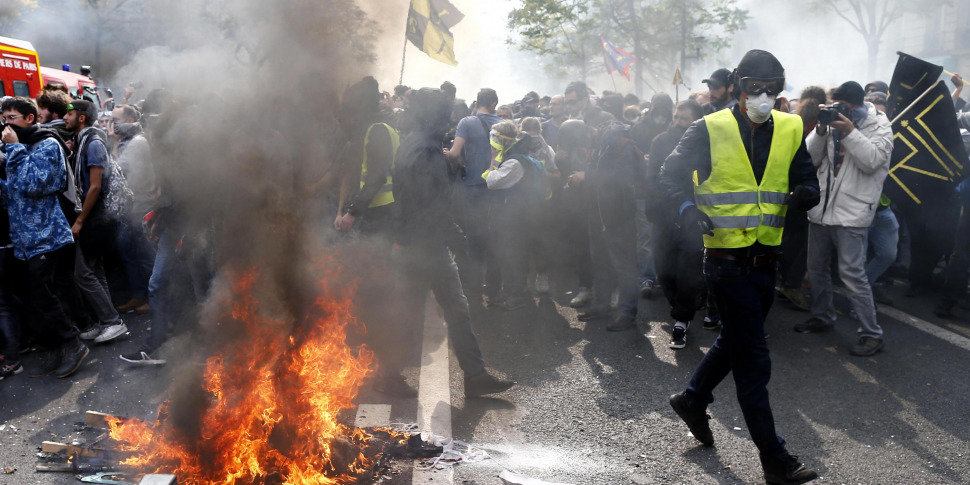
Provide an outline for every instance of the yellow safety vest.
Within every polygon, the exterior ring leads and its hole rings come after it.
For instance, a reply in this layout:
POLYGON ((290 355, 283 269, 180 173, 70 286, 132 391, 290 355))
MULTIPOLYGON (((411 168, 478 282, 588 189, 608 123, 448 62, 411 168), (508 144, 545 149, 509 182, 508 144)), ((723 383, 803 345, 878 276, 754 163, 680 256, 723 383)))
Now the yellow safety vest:
MULTIPOLYGON (((367 171, 367 147, 369 143, 369 137, 374 126, 382 126, 386 128, 390 136, 392 145, 392 162, 391 171, 393 171, 393 161, 400 144, 400 140, 399 133, 392 127, 385 123, 375 123, 370 126, 365 134, 363 159, 360 180, 360 188, 364 188, 367 171)), ((385 183, 369 204, 369 208, 379 207, 393 203, 394 199, 392 191, 392 175, 388 173, 385 183)))
POLYGON ((767 246, 780 246, 787 207, 785 201, 789 193, 789 170, 792 160, 802 141, 803 125, 799 116, 773 110, 774 129, 767 164, 759 186, 756 180, 749 157, 745 150, 738 123, 731 110, 722 110, 704 117, 710 138, 712 171, 709 178, 699 185, 695 179, 695 204, 714 221, 713 236, 703 235, 706 248, 741 248, 750 246, 757 242, 767 246))

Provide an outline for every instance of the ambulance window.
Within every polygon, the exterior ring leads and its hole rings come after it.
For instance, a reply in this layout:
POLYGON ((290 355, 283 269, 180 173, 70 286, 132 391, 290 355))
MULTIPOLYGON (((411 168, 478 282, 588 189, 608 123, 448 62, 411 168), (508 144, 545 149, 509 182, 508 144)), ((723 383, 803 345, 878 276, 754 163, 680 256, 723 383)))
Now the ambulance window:
POLYGON ((5 86, 2 79, 0 79, 0 96, 5 96, 5 86))
POLYGON ((13 88, 14 96, 30 97, 29 88, 29 84, 24 81, 13 81, 13 88))

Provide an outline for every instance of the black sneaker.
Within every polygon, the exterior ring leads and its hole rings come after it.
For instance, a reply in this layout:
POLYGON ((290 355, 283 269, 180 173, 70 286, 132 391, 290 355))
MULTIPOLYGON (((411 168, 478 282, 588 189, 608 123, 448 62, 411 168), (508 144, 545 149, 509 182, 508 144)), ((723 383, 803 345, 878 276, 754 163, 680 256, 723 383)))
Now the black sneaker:
POLYGON ((894 300, 887 288, 885 284, 876 284, 871 287, 873 298, 876 303, 892 306, 894 304, 894 300))
POLYGON ((871 356, 877 353, 883 349, 883 340, 878 338, 868 337, 861 337, 856 345, 850 350, 850 354, 856 356, 871 356))
POLYGON ((812 317, 804 322, 794 325, 794 331, 798 333, 804 333, 802 334, 823 332, 833 328, 834 324, 826 322, 816 317, 812 317))
POLYGON ((762 457, 761 459, 766 483, 770 485, 797 485, 806 483, 818 478, 818 474, 813 470, 808 468, 803 464, 798 461, 797 457, 786 452, 782 458, 769 460, 762 457))
POLYGON ((121 355, 120 358, 125 361, 130 363, 142 365, 164 365, 168 362, 163 359, 153 358, 148 352, 142 351, 121 355))
POLYGON ((43 350, 41 357, 41 361, 36 368, 31 368, 28 375, 31 377, 41 377, 49 375, 55 372, 61 366, 62 353, 58 350, 43 350))
POLYGON ((639 295, 641 299, 653 299, 657 294, 658 286, 654 281, 650 280, 645 280, 639 287, 639 295))
POLYGON ((0 361, 0 381, 6 378, 21 373, 24 369, 22 363, 19 359, 15 360, 8 361, 5 359, 0 361))
POLYGON ((943 318, 949 318, 954 316, 952 304, 947 303, 940 301, 933 309, 933 313, 937 316, 943 318))
POLYGON ((690 407, 687 402, 683 392, 671 396, 669 400, 671 406, 677 414, 687 425, 690 431, 696 439, 706 446, 713 446, 714 442, 714 438, 708 421, 712 418, 703 409, 699 410, 690 407))
POLYGON ((408 385, 404 377, 399 374, 389 374, 381 377, 375 381, 374 387, 377 391, 387 395, 406 398, 414 398, 418 396, 418 391, 408 385))
POLYGON ((494 394, 503 392, 509 389, 516 384, 512 381, 507 381, 501 380, 487 373, 483 373, 475 376, 465 378, 465 397, 478 397, 490 394, 494 394))
POLYGON ((687 326, 676 326, 675 324, 672 334, 671 341, 669 345, 670 349, 683 349, 686 345, 686 340, 687 326))
POLYGON ((530 301, 523 297, 516 297, 518 296, 506 298, 503 302, 501 302, 498 306, 504 310, 509 311, 513 311, 526 306, 530 301))
POLYGON ((719 329, 721 325, 721 321, 718 319, 713 319, 710 317, 705 317, 703 321, 702 328, 708 330, 714 331, 719 329))
POLYGON ((90 351, 79 339, 75 339, 64 345, 61 350, 61 365, 53 373, 59 378, 65 378, 75 373, 81 365, 84 359, 86 358, 90 351))

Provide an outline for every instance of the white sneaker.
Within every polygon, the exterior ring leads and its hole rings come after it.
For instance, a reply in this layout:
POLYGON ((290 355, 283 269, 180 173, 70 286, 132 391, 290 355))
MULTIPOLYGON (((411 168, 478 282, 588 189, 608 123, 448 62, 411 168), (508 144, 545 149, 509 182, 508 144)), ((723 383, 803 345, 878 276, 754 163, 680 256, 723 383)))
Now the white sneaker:
POLYGON ((120 318, 119 323, 112 325, 104 326, 102 331, 94 340, 95 343, 103 343, 114 339, 128 332, 128 328, 120 318))
POLYGON ((569 302, 569 306, 573 308, 580 308, 585 306, 589 304, 592 296, 589 290, 585 287, 580 287, 577 292, 576 296, 569 302))
POLYGON ((550 291, 549 280, 548 275, 539 273, 536 277, 535 286, 536 292, 541 295, 548 295, 550 291))
POLYGON ((90 329, 79 334, 79 338, 83 340, 93 340, 99 336, 104 329, 103 325, 97 324, 90 329))

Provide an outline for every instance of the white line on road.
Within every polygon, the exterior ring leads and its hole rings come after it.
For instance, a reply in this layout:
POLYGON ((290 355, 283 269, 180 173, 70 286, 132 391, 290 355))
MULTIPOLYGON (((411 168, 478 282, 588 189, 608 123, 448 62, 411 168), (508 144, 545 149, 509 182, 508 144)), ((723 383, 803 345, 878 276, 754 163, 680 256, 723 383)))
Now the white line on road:
MULTIPOLYGON (((967 338, 897 309, 883 305, 876 307, 878 312, 918 329, 966 350, 970 351, 970 339, 967 338)), ((844 296, 849 296, 848 290, 844 288, 837 288, 835 291, 844 296)))
MULTIPOLYGON (((445 437, 452 436, 450 381, 449 346, 446 324, 438 314, 436 304, 429 299, 426 312, 423 336, 421 367, 418 391, 417 422, 420 430, 445 437)), ((454 472, 452 468, 441 470, 423 471, 415 469, 412 476, 412 484, 453 484, 454 472)))
POLYGON ((382 427, 386 427, 390 425, 391 405, 385 404, 360 404, 357 409, 357 413, 355 423, 355 428, 382 427))
POLYGON ((959 335, 953 332, 908 314, 900 310, 893 308, 884 306, 880 306, 877 311, 883 314, 928 333, 939 338, 964 349, 970 351, 970 339, 959 335))

